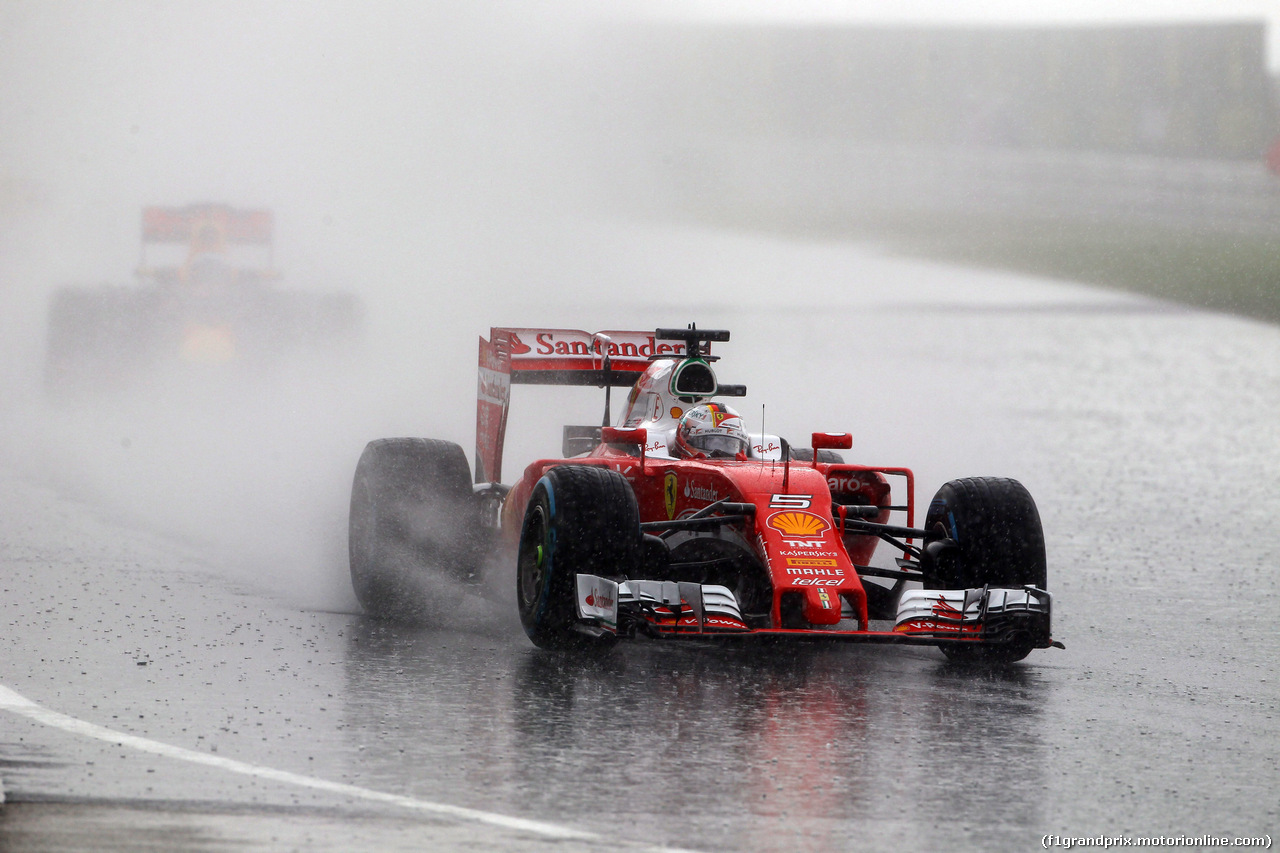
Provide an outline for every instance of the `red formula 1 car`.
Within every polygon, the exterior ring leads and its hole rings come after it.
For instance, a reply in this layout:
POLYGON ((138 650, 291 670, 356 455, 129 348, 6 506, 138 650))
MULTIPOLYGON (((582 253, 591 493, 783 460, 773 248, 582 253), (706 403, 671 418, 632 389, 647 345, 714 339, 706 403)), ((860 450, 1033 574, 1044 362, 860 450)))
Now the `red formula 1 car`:
POLYGON ((779 436, 746 432, 734 410, 716 398, 744 396, 744 386, 719 384, 709 345, 729 340, 729 332, 692 327, 648 332, 496 328, 480 344, 474 481, 463 450, 454 443, 415 438, 382 439, 369 443, 357 466, 351 503, 350 556, 353 585, 364 608, 373 615, 396 617, 428 611, 442 576, 474 584, 495 552, 515 561, 517 602, 523 627, 535 645, 551 648, 604 646, 639 634, 657 638, 812 638, 936 645, 951 658, 1012 661, 1051 645, 1051 595, 1047 592, 1044 539, 1036 505, 1022 484, 1010 479, 972 478, 950 481, 938 491, 917 528, 913 474, 906 468, 847 464, 837 451, 852 446, 849 433, 814 432, 808 448, 793 448, 779 436), (604 426, 565 426, 562 458, 537 460, 510 488, 499 482, 512 383, 596 386, 605 388, 604 426), (630 388, 618 425, 609 425, 612 387, 630 388), (882 544, 897 553, 893 568, 870 564, 882 544))

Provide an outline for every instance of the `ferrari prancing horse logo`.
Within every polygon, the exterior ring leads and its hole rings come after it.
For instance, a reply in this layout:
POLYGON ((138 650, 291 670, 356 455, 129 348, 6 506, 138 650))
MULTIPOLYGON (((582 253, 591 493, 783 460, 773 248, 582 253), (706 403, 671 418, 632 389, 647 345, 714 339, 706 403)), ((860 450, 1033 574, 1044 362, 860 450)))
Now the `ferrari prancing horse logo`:
POLYGON ((678 492, 678 478, 675 472, 672 471, 667 473, 664 481, 664 501, 669 520, 674 518, 678 492))

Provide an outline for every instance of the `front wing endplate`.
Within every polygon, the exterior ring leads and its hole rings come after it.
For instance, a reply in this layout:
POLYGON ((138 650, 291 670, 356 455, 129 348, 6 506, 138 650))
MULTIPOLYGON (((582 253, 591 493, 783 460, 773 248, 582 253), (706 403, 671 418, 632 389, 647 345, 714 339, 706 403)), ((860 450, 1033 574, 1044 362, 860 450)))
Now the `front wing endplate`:
POLYGON ((593 575, 577 574, 576 579, 578 617, 585 622, 616 633, 620 619, 642 622, 664 633, 696 634, 719 633, 737 633, 749 631, 734 593, 725 586, 686 582, 639 580, 616 582, 593 575))
POLYGON ((960 590, 939 590, 923 589, 906 592, 901 596, 894 631, 912 636, 951 640, 969 640, 995 643, 1008 642, 1015 635, 1030 636, 1038 648, 1050 647, 1051 594, 1032 585, 1019 589, 994 588, 988 587, 960 590))

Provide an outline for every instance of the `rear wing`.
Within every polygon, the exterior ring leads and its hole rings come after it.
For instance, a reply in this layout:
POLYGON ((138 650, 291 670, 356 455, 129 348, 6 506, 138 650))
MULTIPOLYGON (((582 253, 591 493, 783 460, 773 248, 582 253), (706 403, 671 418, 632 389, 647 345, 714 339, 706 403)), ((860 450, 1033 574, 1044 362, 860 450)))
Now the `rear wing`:
POLYGON ((142 239, 144 243, 182 243, 194 246, 199 241, 205 251, 217 251, 231 244, 271 245, 273 238, 273 213, 266 209, 237 209, 223 204, 195 204, 182 207, 144 207, 142 213, 142 239))
POLYGON ((680 341, 658 339, 653 332, 612 330, 594 333, 570 329, 491 328, 489 339, 479 338, 475 480, 479 483, 500 481, 511 384, 575 385, 601 387, 630 387, 655 358, 684 356, 686 344, 680 341))
POLYGON ((257 270, 260 275, 270 275, 273 267, 273 246, 274 216, 270 209, 237 209, 224 204, 204 203, 177 207, 150 206, 142 208, 141 245, 138 274, 144 277, 171 276, 197 256, 212 254, 224 256, 230 263, 257 270), (149 246, 151 255, 160 255, 159 260, 148 258, 149 246))

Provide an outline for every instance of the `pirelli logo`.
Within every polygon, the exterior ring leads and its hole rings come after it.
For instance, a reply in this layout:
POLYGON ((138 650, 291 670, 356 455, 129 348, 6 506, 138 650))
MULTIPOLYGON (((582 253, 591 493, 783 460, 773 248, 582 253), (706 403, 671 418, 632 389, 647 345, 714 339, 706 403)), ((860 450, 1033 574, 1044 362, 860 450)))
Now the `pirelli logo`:
POLYGON ((786 566, 803 567, 835 567, 837 563, 836 559, 813 557, 788 557, 786 560, 786 566))

